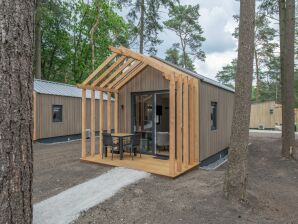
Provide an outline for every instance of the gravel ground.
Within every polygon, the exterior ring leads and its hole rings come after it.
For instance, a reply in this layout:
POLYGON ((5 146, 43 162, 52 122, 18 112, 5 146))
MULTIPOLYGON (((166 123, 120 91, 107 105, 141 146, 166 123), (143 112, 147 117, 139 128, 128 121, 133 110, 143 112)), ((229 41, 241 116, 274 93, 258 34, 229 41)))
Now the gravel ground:
MULTIPOLYGON (((111 167, 101 166, 80 162, 81 150, 81 141, 75 141, 75 142, 55 144, 53 145, 47 145, 38 143, 34 144, 34 167, 33 190, 33 203, 39 202, 43 200, 59 193, 71 187, 84 182, 101 174, 111 169, 111 167)), ((89 141, 87 145, 89 149, 89 141)))
MULTIPOLYGON (((214 171, 205 171, 198 168, 174 180, 153 175, 149 178, 143 180, 124 189, 111 198, 81 214, 76 223, 152 223, 156 224, 161 223, 213 223, 229 224, 234 223, 281 223, 285 224, 289 223, 298 223, 298 162, 286 160, 280 157, 281 142, 277 139, 265 138, 252 138, 249 155, 249 184, 248 188, 249 198, 249 204, 244 207, 238 204, 232 203, 224 199, 222 195, 224 171, 226 165, 214 171)), ((98 166, 92 165, 87 169, 89 174, 95 166, 99 171, 98 166)), ((71 179, 75 176, 71 173, 71 179)))

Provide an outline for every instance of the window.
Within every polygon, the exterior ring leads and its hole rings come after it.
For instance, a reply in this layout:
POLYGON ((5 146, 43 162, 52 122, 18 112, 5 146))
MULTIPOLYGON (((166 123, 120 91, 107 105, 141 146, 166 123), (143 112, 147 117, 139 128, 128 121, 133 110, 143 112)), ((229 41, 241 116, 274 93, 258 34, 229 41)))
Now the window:
POLYGON ((211 130, 216 130, 217 128, 217 102, 211 102, 211 130))
POLYGON ((62 122, 62 109, 63 109, 62 105, 53 105, 52 108, 52 121, 55 122, 62 122))

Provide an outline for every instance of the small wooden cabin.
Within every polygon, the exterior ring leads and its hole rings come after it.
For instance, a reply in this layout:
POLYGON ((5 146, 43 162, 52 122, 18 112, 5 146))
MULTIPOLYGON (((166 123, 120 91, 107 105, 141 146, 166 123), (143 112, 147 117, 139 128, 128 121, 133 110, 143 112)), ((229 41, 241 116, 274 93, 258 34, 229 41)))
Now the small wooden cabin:
MULTIPOLYGON (((82 102, 82 90, 72 85, 36 79, 34 80, 33 105, 33 115, 34 119, 33 126, 33 140, 35 141, 41 139, 65 136, 80 135, 82 129, 80 120, 82 116, 81 108, 82 102)), ((86 104, 90 105, 91 92, 89 89, 86 94, 86 104)), ((104 117, 106 117, 107 94, 104 94, 104 117)), ((86 128, 90 128, 90 109, 86 110, 88 120, 86 128)), ((96 104, 99 105, 99 93, 95 97, 96 104)), ((98 121, 94 131, 98 131, 99 128, 98 121)), ((104 128, 106 129, 107 124, 105 121, 104 128)), ((113 110, 113 101, 112 103, 112 112, 113 110)))
MULTIPOLYGON (((250 128, 253 129, 275 129, 276 124, 278 126, 282 125, 282 105, 278 104, 274 101, 267 101, 265 102, 260 102, 251 104, 250 124, 250 128)), ((298 121, 298 110, 296 107, 295 109, 295 123, 297 123, 298 121)))
MULTIPOLYGON (((145 56, 123 47, 118 48, 110 47, 112 54, 78 87, 82 88, 82 106, 83 110, 82 119, 83 136, 86 125, 86 111, 89 107, 86 102, 86 91, 91 89, 91 147, 90 154, 87 154, 85 137, 82 138, 82 161, 132 168, 166 176, 175 177, 187 171, 196 166, 202 161, 216 154, 229 147, 234 97, 234 90, 205 77, 172 64, 156 57, 145 56), (101 113, 95 112, 94 97, 97 91, 108 94, 107 108, 108 112, 111 96, 115 98, 115 110, 113 115, 107 113, 107 131, 111 132, 110 121, 114 121, 115 132, 140 133, 142 137, 140 147, 144 154, 141 158, 137 157, 133 160, 127 158, 123 160, 107 158, 102 159, 102 138, 99 139, 99 149, 96 149, 94 131, 95 119, 99 116, 102 122, 101 113)), ((98 130, 102 133, 102 127, 98 130)))

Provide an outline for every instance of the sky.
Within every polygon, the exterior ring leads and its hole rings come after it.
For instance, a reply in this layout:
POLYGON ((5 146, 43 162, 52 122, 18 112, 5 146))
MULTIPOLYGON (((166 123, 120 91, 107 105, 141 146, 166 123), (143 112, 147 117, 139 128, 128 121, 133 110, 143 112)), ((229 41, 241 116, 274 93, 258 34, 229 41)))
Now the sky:
MULTIPOLYGON (((204 32, 203 35, 206 39, 202 44, 202 48, 206 55, 205 63, 196 59, 195 64, 196 72, 207 77, 214 79, 218 71, 224 66, 230 63, 233 59, 237 57, 236 49, 237 47, 237 42, 232 35, 237 24, 235 22, 232 15, 239 14, 240 2, 233 0, 180 0, 180 4, 199 4, 201 17, 199 18, 199 22, 204 32)), ((178 39, 174 32, 166 29, 159 35, 163 43, 158 48, 157 56, 163 58, 165 57, 165 51, 172 46, 173 43, 178 42, 178 39)), ((166 14, 163 19, 166 19, 166 14)))

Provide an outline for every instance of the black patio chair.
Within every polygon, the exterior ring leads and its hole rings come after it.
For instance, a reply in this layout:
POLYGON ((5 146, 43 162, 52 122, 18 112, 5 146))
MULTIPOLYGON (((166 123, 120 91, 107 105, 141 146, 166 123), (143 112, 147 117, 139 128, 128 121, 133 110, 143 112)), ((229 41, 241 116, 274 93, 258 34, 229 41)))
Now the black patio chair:
POLYGON ((112 138, 111 133, 102 133, 103 141, 103 148, 102 159, 104 154, 106 158, 107 156, 107 148, 110 147, 111 147, 112 157, 112 161, 113 159, 113 157, 114 151, 118 152, 120 150, 119 147, 119 143, 115 143, 113 140, 113 136, 112 138), (118 150, 115 150, 116 148, 118 150))
POLYGON ((141 137, 141 133, 135 133, 132 137, 130 147, 130 152, 133 160, 134 154, 135 156, 138 148, 139 150, 139 154, 141 159, 141 150, 140 145, 141 137))

